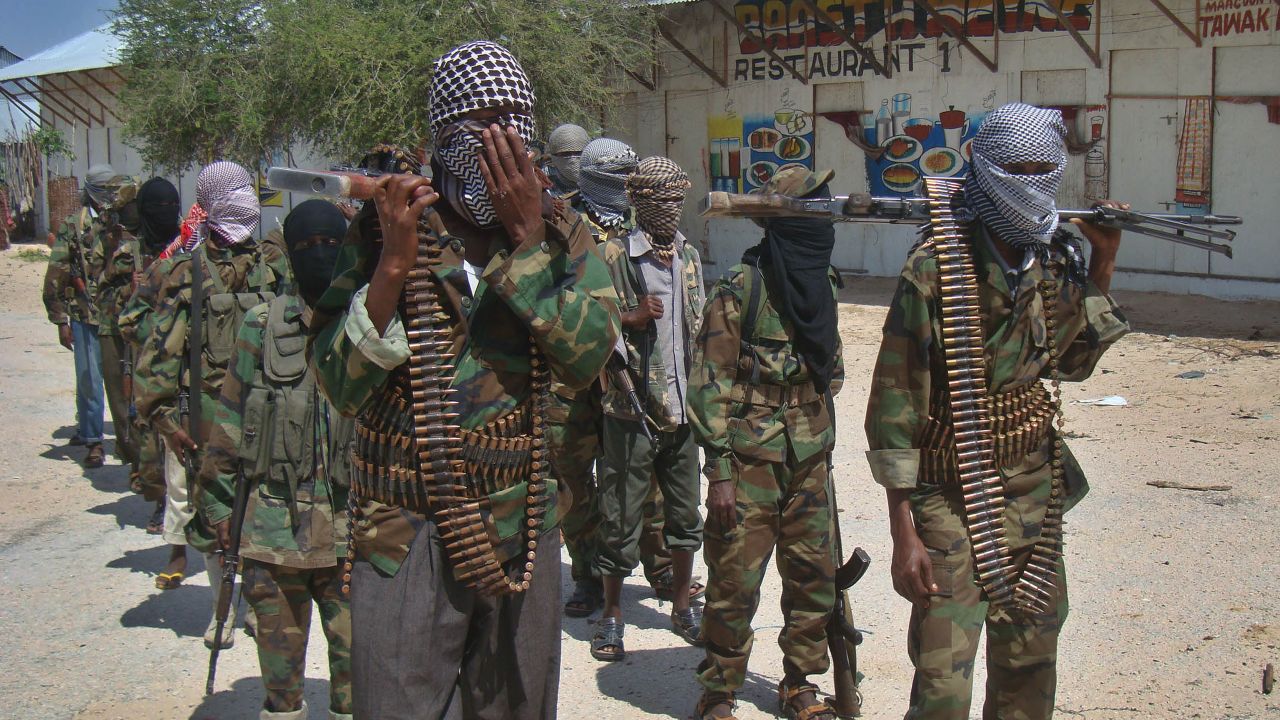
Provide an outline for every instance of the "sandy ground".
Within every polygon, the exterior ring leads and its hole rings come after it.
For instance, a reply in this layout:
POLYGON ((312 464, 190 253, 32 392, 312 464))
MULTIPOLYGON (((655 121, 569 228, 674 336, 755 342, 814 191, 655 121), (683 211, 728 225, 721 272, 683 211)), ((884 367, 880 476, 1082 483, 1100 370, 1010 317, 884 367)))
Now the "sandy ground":
MULTIPOLYGON (((1064 389, 1073 447, 1092 480, 1092 495, 1067 517, 1072 611, 1061 642, 1058 716, 1091 719, 1280 717, 1280 694, 1261 694, 1262 667, 1280 659, 1277 563, 1280 411, 1280 303, 1223 303, 1203 298, 1120 293, 1136 331, 1111 350, 1092 379, 1064 389), (1150 487, 1152 480, 1231 485, 1228 491, 1203 492, 1150 487), (1077 401, 1123 395, 1124 407, 1097 407, 1077 401), (1175 377, 1187 370, 1205 373, 1194 380, 1175 377)), ((7 437, 0 449, 0 647, 0 718, 252 718, 262 699, 252 642, 243 636, 221 659, 216 693, 202 697, 206 653, 199 639, 209 616, 210 590, 199 572, 177 591, 157 592, 152 581, 167 552, 159 540, 142 532, 150 507, 126 490, 126 470, 116 464, 88 473, 78 465, 84 450, 67 446, 73 414, 72 357, 58 346, 38 301, 43 264, 0 253, 0 423, 7 437)), ((845 547, 863 546, 873 558, 872 571, 853 593, 856 617, 867 636, 860 653, 866 719, 901 718, 910 682, 904 639, 908 605, 892 592, 887 571, 889 548, 883 496, 866 471, 861 426, 869 377, 891 282, 861 278, 847 288, 840 319, 850 380, 837 401, 842 429, 836 456, 845 547)), ((628 657, 622 664, 599 664, 588 654, 589 622, 564 619, 560 712, 563 718, 689 716, 699 691, 691 673, 701 654, 668 633, 666 613, 639 579, 627 585, 628 657)), ((759 635, 739 710, 742 719, 773 716, 781 656, 774 641, 781 621, 778 580, 770 576, 755 624, 759 635)), ((328 706, 323 638, 313 628, 306 693, 315 718, 328 706)), ((983 672, 978 669, 975 708, 980 707, 983 672)))

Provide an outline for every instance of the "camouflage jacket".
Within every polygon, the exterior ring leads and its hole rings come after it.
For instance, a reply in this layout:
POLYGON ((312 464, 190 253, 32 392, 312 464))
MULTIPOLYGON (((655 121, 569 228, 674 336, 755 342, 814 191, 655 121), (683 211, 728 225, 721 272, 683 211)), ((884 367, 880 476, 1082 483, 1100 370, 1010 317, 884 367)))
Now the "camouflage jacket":
MULTIPOLYGON (((1052 281, 1058 298, 1056 345, 1060 350, 1060 379, 1077 382, 1088 377, 1105 350, 1128 331, 1128 324, 1112 299, 1086 280, 1078 243, 1065 230, 1055 237, 1047 264, 1036 260, 1020 273, 1017 287, 1012 289, 1002 260, 982 225, 974 222, 974 261, 976 265, 989 392, 1000 393, 1049 377, 1047 331, 1039 285, 1042 280, 1052 281), (1068 274, 1081 278, 1079 282, 1068 281, 1068 274)), ((868 458, 874 479, 888 489, 910 489, 917 486, 922 432, 929 418, 931 389, 945 386, 946 377, 941 345, 939 270, 935 246, 927 238, 911 253, 902 272, 884 325, 882 342, 872 379, 865 427, 869 443, 868 458)), ((1081 491, 1074 499, 1082 498, 1085 487, 1081 478, 1081 491)))
MULTIPOLYGON (((463 240, 450 236, 433 210, 425 216, 442 251, 442 264, 432 269, 446 292, 445 304, 454 326, 452 352, 456 352, 454 382, 460 426, 474 430, 509 412, 529 398, 529 337, 534 338, 553 374, 570 390, 586 387, 597 377, 619 333, 617 300, 603 263, 593 250, 589 232, 578 217, 549 220, 518 249, 497 251, 483 270, 477 290, 472 293, 462 262, 463 240)), ((378 260, 376 215, 371 202, 352 222, 330 287, 320 302, 313 325, 311 355, 322 390, 341 413, 354 416, 367 409, 394 372, 402 372, 409 355, 406 333, 399 315, 382 334, 372 326, 364 307, 365 289, 378 260)), ((410 509, 365 500, 354 531, 358 553, 385 573, 396 573, 426 518, 410 509)), ((518 533, 526 504, 527 481, 519 481, 499 497, 491 497, 488 519, 497 528, 500 558, 521 550, 518 533)), ((548 477, 549 505, 542 532, 552 531, 557 524, 556 481, 548 477)))
MULTIPOLYGON (((227 290, 245 292, 255 288, 278 295, 290 288, 291 276, 287 260, 274 245, 249 242, 224 248, 205 243, 193 253, 185 253, 154 263, 126 305, 124 323, 139 340, 138 356, 135 361, 134 395, 139 418, 166 437, 182 427, 177 397, 187 381, 182 375, 186 362, 192 293, 192 259, 203 249, 209 261, 205 268, 215 268, 227 290)), ((230 354, 213 353, 206 345, 202 363, 201 429, 205 432, 210 428, 230 354)), ((206 299, 219 291, 212 277, 206 272, 203 285, 206 299)), ((229 307, 222 322, 233 322, 237 328, 244 312, 229 307)), ((216 311, 206 303, 206 315, 210 316, 216 311)), ((206 336, 213 323, 205 320, 206 336)), ((205 438, 192 438, 202 447, 205 438)))
POLYGON ((81 212, 70 215, 64 220, 53 245, 43 285, 43 298, 49 321, 60 326, 71 320, 94 325, 98 323, 95 301, 102 266, 93 264, 94 260, 102 256, 100 248, 96 247, 98 240, 89 211, 85 207, 81 212), (84 280, 85 292, 76 291, 76 280, 84 280))
POLYGON ((307 366, 303 344, 310 312, 300 297, 289 295, 255 307, 244 316, 216 410, 200 474, 199 509, 209 522, 218 523, 231 517, 237 476, 242 466, 250 489, 242 528, 241 555, 257 561, 294 568, 330 567, 346 554, 348 479, 331 480, 334 470, 345 470, 352 420, 333 411, 314 383, 314 371, 307 366), (255 402, 250 393, 268 396, 268 402, 255 402), (301 422, 289 412, 298 410, 309 422, 301 422), (291 401, 309 409, 283 407, 291 401), (270 328, 272 312, 279 314, 275 326, 270 328), (270 335, 274 348, 263 347, 270 335))
MULTIPOLYGON (((648 329, 636 330, 623 328, 629 370, 638 393, 650 419, 659 430, 670 431, 676 428, 676 420, 668 410, 666 370, 660 358, 656 357, 656 336, 648 329)), ((700 257, 696 247, 678 234, 677 238, 685 296, 683 325, 686 369, 691 368, 693 349, 706 302, 700 257)), ((629 236, 615 238, 603 245, 603 256, 619 298, 622 312, 634 311, 638 306, 640 296, 639 271, 632 259, 641 248, 635 244, 638 235, 643 235, 647 244, 647 234, 636 229, 629 236)), ((617 417, 637 419, 631 404, 623 392, 615 388, 606 387, 602 403, 604 413, 617 417)))
MULTIPOLYGON (((753 462, 799 462, 834 448, 835 432, 824 396, 815 391, 809 369, 793 348, 790 326, 771 303, 766 284, 753 266, 742 264, 732 267, 713 289, 699 332, 690 384, 689 406, 692 430, 705 455, 704 473, 710 482, 733 479, 731 458, 735 456, 753 462), (744 328, 747 300, 746 274, 753 273, 752 285, 762 293, 760 308, 754 328, 744 328)), ((842 349, 837 333, 837 356, 830 389, 833 396, 842 388, 844 376, 842 349)), ((832 271, 832 293, 837 293, 839 277, 832 271)))
POLYGON ((108 258, 104 263, 97 289, 96 304, 98 312, 100 335, 112 335, 121 334, 121 318, 125 307, 133 292, 133 278, 135 272, 141 272, 153 262, 154 258, 141 253, 141 240, 126 232, 121 237, 113 252, 104 256, 108 258))

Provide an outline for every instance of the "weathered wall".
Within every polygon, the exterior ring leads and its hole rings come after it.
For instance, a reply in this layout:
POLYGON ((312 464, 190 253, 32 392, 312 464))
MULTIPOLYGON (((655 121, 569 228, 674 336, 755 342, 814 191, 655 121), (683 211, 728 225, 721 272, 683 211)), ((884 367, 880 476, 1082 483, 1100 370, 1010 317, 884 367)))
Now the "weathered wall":
MULTIPOLYGON (((765 35, 781 63, 705 1, 666 8, 671 33, 725 81, 723 86, 669 46, 662 53, 654 92, 634 83, 623 104, 615 134, 633 143, 641 154, 666 153, 691 172, 696 198, 710 189, 748 190, 769 173, 792 162, 835 170, 834 192, 910 193, 914 173, 965 173, 967 143, 988 111, 1006 102, 1020 101, 1064 107, 1080 152, 1071 156, 1059 204, 1080 207, 1100 197, 1115 197, 1152 211, 1243 215, 1234 259, 1129 233, 1123 245, 1118 286, 1231 296, 1280 296, 1280 205, 1275 188, 1280 186, 1280 124, 1269 122, 1265 96, 1280 96, 1280 35, 1276 0, 1200 0, 1201 48, 1146 0, 1068 1, 1061 9, 1089 45, 1098 47, 1099 68, 1047 7, 1030 1, 1004 10, 988 2, 933 2, 945 16, 966 24, 970 42, 998 66, 995 72, 908 0, 886 15, 882 3, 865 0, 819 0, 818 5, 834 15, 883 64, 893 64, 888 78, 828 27, 816 27, 798 0, 721 0, 722 6, 754 33, 765 35), (895 138, 896 159, 870 160, 864 149, 895 138), (776 143, 796 137, 785 149, 776 143)), ((915 234, 907 227, 843 225, 834 264, 879 275, 896 275, 915 234)), ((714 273, 723 272, 760 233, 747 221, 702 221, 690 202, 682 229, 705 248, 714 273)), ((1194 0, 1177 0, 1167 5, 1194 30, 1198 11, 1194 0)))

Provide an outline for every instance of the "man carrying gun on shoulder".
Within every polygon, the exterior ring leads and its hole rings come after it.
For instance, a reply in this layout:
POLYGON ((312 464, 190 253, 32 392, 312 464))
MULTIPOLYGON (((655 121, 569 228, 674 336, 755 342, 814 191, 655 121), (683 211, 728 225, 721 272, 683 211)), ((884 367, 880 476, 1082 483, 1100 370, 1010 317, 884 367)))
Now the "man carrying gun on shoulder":
MULTIPOLYGON (((1060 228, 1056 197, 1066 162, 1065 127, 1059 111, 1015 103, 996 109, 986 118, 972 143, 972 169, 962 185, 927 179, 936 221, 905 263, 886 319, 866 417, 871 473, 886 490, 894 550, 891 570, 894 589, 913 604, 906 646, 915 671, 906 719, 968 720, 975 656, 985 625, 987 656, 985 717, 1047 720, 1054 712, 1057 640, 1068 610, 1061 518, 1088 490, 1083 473, 1062 440, 1060 381, 1081 381, 1090 375, 1103 352, 1129 329, 1108 293, 1121 231, 1084 223, 1077 225, 1092 247, 1087 269, 1077 240, 1060 228)), ((1104 207, 1128 207, 1104 200, 1104 207)))
MULTIPOLYGON (((350 610, 342 588, 348 531, 349 446, 355 422, 333 410, 316 386, 314 370, 308 365, 304 346, 313 307, 329 284, 347 226, 341 210, 326 200, 312 199, 297 205, 284 221, 284 239, 299 291, 250 309, 244 317, 217 408, 200 475, 200 512, 214 527, 224 558, 222 591, 230 598, 234 583, 234 559, 244 558, 244 592, 257 618, 256 640, 265 693, 260 720, 304 720, 303 680, 312 607, 317 604, 329 648, 331 720, 351 719, 350 610)), ((217 620, 226 621, 223 609, 217 620)))
MULTIPOLYGON (((690 380, 690 423, 706 457, 705 474, 709 482, 704 558, 709 572, 703 631, 707 653, 696 674, 704 690, 694 713, 699 719, 733 718, 734 694, 744 683, 753 636, 752 623, 767 562, 776 546, 785 621, 778 640, 784 654, 784 677, 779 688, 781 710, 787 718, 833 720, 836 711, 818 699, 818 688, 807 679, 828 670, 828 628, 836 603, 836 545, 833 541, 828 459, 836 441, 830 399, 842 386, 844 371, 837 321, 836 289, 840 280, 830 266, 835 230, 830 218, 775 218, 764 221, 765 237, 715 286, 705 311, 690 380)), ((799 168, 778 173, 761 191, 797 197, 825 195, 832 173, 799 168)))

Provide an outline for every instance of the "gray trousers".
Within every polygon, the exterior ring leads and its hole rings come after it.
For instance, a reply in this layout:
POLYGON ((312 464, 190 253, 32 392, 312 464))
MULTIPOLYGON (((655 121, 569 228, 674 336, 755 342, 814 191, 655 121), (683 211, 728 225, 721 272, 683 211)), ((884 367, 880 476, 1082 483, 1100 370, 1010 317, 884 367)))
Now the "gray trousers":
POLYGON ((352 641, 352 686, 356 720, 536 720, 556 718, 560 655, 561 577, 559 530, 544 533, 539 540, 532 584, 526 592, 497 599, 485 597, 455 581, 434 522, 428 522, 418 533, 398 574, 388 577, 363 560, 355 562, 351 587, 352 641))
POLYGON ((702 546, 703 524, 700 509, 700 485, 697 447, 693 441, 690 427, 686 422, 670 432, 656 432, 656 442, 650 443, 636 422, 606 415, 603 422, 603 457, 598 478, 598 499, 601 518, 598 531, 599 554, 596 561, 600 576, 627 577, 640 563, 639 548, 645 508, 655 480, 663 496, 664 542, 670 550, 696 551, 702 546))

